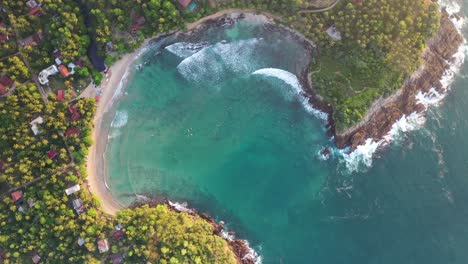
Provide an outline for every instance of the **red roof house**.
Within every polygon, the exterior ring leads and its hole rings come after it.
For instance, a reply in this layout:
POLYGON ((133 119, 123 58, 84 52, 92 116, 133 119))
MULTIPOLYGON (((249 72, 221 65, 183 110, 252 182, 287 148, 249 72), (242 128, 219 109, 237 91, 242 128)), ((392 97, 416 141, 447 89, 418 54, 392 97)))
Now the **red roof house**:
POLYGON ((70 73, 65 65, 61 64, 59 67, 59 71, 61 75, 65 78, 69 76, 70 74, 70 73))
POLYGON ((41 42, 42 38, 42 34, 41 33, 37 33, 33 35, 33 39, 37 45, 38 44, 41 42))
POLYGON ((7 39, 8 41, 8 36, 6 35, 0 34, 0 43, 2 43, 6 41, 7 39))
POLYGON ((78 106, 76 103, 74 106, 69 107, 69 112, 72 114, 76 113, 78 106))
POLYGON ((1 77, 3 78, 0 78, 0 84, 5 85, 3 86, 9 87, 13 84, 13 80, 6 74, 1 77))
POLYGON ((146 21, 145 17, 141 16, 136 19, 136 23, 141 26, 142 25, 146 22, 146 21))
POLYGON ((0 171, 3 170, 4 166, 4 163, 0 161, 0 171))
POLYGON ((80 135, 80 131, 81 132, 79 128, 69 128, 66 132, 66 137, 68 138, 74 135, 80 135))
POLYGON ((57 93, 57 99, 58 101, 62 101, 64 98, 64 91, 62 90, 58 90, 57 93))
POLYGON ((7 87, 0 83, 0 95, 4 95, 7 91, 7 87))
POLYGON ((42 11, 40 6, 37 6, 31 9, 30 10, 28 13, 28 15, 32 15, 39 16, 43 15, 42 11))
POLYGON ((178 0, 179 4, 186 8, 192 1, 193 0, 178 0))
POLYGON ((11 196, 14 201, 17 201, 22 198, 22 192, 20 191, 16 191, 12 193, 11 192, 11 196))
POLYGON ((48 158, 50 159, 54 159, 58 154, 58 152, 54 150, 49 150, 47 153, 48 158))
POLYGON ((76 112, 75 112, 70 119, 70 122, 73 122, 77 120, 81 117, 80 113, 76 112))
POLYGON ((100 97, 99 96, 95 96, 95 101, 98 102, 100 101, 100 97))
POLYGON ((118 240, 120 240, 125 234, 123 230, 119 230, 115 232, 112 236, 113 239, 117 241, 118 240))

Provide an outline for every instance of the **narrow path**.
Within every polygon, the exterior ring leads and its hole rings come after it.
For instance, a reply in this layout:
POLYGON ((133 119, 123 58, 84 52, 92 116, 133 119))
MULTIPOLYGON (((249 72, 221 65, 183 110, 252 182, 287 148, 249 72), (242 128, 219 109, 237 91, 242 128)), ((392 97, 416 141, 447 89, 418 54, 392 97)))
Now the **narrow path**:
POLYGON ((207 16, 195 22, 187 24, 187 30, 191 30, 211 19, 215 19, 224 15, 234 13, 256 13, 261 14, 269 18, 278 20, 282 20, 282 18, 281 17, 268 12, 266 12, 256 9, 248 9, 228 8, 230 9, 225 9, 217 12, 213 14, 207 16))
POLYGON ((299 11, 299 13, 316 13, 325 12, 332 9, 333 8, 342 0, 336 0, 334 3, 327 7, 319 9, 304 9, 299 11))
POLYGON ((53 175, 55 175, 63 172, 70 168, 73 165, 71 164, 67 164, 69 165, 64 165, 64 166, 56 170, 52 173, 43 177, 38 177, 30 181, 19 186, 14 187, 9 189, 0 195, 0 198, 10 193, 20 189, 23 188, 28 188, 29 186, 42 180, 50 177, 53 175))

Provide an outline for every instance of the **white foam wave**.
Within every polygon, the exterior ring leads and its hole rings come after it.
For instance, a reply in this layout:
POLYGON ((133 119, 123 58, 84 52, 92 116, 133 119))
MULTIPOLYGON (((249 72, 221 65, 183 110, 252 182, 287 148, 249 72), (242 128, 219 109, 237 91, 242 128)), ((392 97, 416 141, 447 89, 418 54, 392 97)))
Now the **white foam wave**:
POLYGON ((176 202, 168 201, 169 205, 175 209, 176 210, 180 212, 193 213, 195 213, 195 210, 188 208, 188 204, 186 202, 180 203, 176 202))
POLYGON ((113 139, 118 137, 123 133, 119 130, 112 130, 108 135, 108 139, 113 139))
POLYGON ((351 172, 359 170, 362 165, 368 167, 372 166, 373 155, 381 143, 376 142, 369 138, 365 142, 363 145, 359 145, 354 151, 348 154, 344 153, 344 150, 342 153, 343 158, 345 162, 347 169, 351 172))
POLYGON ((296 75, 293 74, 287 71, 281 69, 271 68, 266 68, 258 70, 257 70, 251 74, 256 75, 262 75, 270 77, 274 77, 279 79, 283 81, 288 84, 295 89, 297 93, 300 93, 302 90, 300 83, 296 75))
POLYGON ((464 27, 466 20, 464 17, 460 16, 461 14, 461 7, 459 3, 455 1, 447 0, 439 0, 438 2, 441 7, 441 8, 445 8, 447 12, 450 16, 450 19, 460 33, 461 33, 461 29, 464 27))
POLYGON ((179 42, 168 46, 164 48, 164 49, 178 57, 184 59, 189 57, 203 49, 209 46, 209 44, 205 43, 195 43, 179 42))
POLYGON ((229 232, 224 229, 221 232, 221 237, 222 237, 227 240, 229 241, 233 241, 235 239, 235 235, 233 233, 229 232))
POLYGON ((248 242, 249 241, 243 240, 246 245, 249 249, 248 253, 241 259, 249 259, 253 260, 255 264, 260 264, 262 263, 262 259, 260 255, 254 250, 251 248, 248 242))
POLYGON ((261 39, 255 39, 242 40, 229 43, 225 43, 221 42, 209 47, 202 48, 200 51, 185 59, 177 66, 179 73, 186 79, 192 82, 198 82, 200 81, 213 83, 217 83, 224 79, 232 73, 242 73, 246 74, 252 72, 255 68, 255 60, 251 59, 255 57, 256 51, 261 39))
POLYGON ((119 128, 123 127, 127 124, 128 120, 128 112, 126 111, 117 111, 112 122, 111 123, 111 127, 115 128, 119 128))
POLYGON ((276 78, 281 80, 293 88, 294 96, 297 97, 306 110, 318 118, 326 122, 328 119, 328 114, 325 113, 316 109, 309 103, 309 99, 303 95, 303 90, 301 85, 296 75, 287 71, 281 69, 273 68, 265 68, 257 70, 252 73, 254 75, 259 75, 276 78))

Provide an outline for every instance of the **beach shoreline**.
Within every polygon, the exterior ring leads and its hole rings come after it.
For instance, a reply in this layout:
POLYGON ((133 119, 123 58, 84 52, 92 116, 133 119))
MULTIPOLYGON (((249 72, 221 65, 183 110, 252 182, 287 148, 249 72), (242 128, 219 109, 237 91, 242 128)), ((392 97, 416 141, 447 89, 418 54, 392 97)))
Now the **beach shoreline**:
MULTIPOLYGON (((107 214, 114 215, 120 210, 126 208, 112 194, 108 186, 106 181, 104 160, 103 156, 105 152, 107 143, 107 132, 102 123, 104 117, 111 105, 114 96, 126 72, 138 56, 138 55, 148 44, 152 38, 145 40, 141 47, 131 53, 125 55, 111 66, 101 85, 102 92, 99 97, 99 100, 94 118, 92 136, 93 144, 90 148, 86 163, 87 171, 87 180, 88 188, 100 201, 101 210, 107 214)), ((82 94, 81 97, 95 98, 98 89, 91 84, 82 94)))

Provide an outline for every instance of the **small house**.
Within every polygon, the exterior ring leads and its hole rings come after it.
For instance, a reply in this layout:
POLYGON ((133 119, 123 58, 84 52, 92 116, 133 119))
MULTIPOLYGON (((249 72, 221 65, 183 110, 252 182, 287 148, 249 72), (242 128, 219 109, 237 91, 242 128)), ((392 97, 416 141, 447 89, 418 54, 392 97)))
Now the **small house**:
POLYGON ((7 87, 0 83, 0 96, 6 94, 8 91, 8 87, 7 87))
POLYGON ((38 3, 34 0, 30 0, 26 2, 26 6, 31 9, 32 9, 38 6, 38 3))
POLYGON ((56 57, 54 61, 55 61, 56 65, 61 65, 62 63, 61 59, 58 57, 56 57))
POLYGON ((79 128, 71 128, 67 129, 66 133, 66 137, 69 138, 74 135, 78 135, 76 136, 80 135, 80 131, 81 132, 79 128))
POLYGON ((64 91, 62 90, 58 90, 57 93, 57 101, 62 101, 64 98, 64 91))
POLYGON ((81 117, 80 113, 76 112, 75 112, 70 119, 70 122, 73 122, 77 120, 81 117))
POLYGON ((54 65, 52 65, 47 68, 43 70, 39 73, 38 79, 40 83, 40 84, 45 85, 48 83, 48 78, 49 76, 57 74, 59 72, 56 66, 54 65))
POLYGON ((12 193, 11 194, 11 198, 16 202, 21 200, 22 198, 22 192, 20 191, 16 191, 12 193))
POLYGON ((333 41, 340 41, 342 39, 341 32, 337 29, 335 25, 331 25, 326 31, 326 32, 330 37, 333 41))
POLYGON ((39 116, 30 123, 32 131, 33 131, 34 135, 36 135, 42 132, 40 130, 38 126, 39 125, 44 123, 44 122, 43 118, 40 116, 39 116))
POLYGON ((75 185, 74 185, 71 187, 65 190, 65 192, 68 196, 80 190, 80 186, 81 185, 77 184, 75 185))
POLYGON ((126 233, 122 230, 118 230, 114 232, 112 236, 113 240, 117 241, 121 239, 125 234, 126 233))
POLYGON ((4 74, 0 79, 0 84, 4 85, 6 87, 11 87, 13 84, 13 80, 8 76, 10 75, 4 74))
POLYGON ((107 239, 100 239, 97 241, 97 245, 98 247, 99 253, 103 253, 108 251, 109 249, 109 247, 107 239))
POLYGON ((31 9, 30 10, 28 13, 28 15, 37 16, 41 16, 45 13, 43 13, 40 6, 39 5, 31 9))
POLYGON ((109 257, 113 264, 122 264, 123 262, 123 254, 113 254, 109 256, 109 257))
POLYGON ((37 33, 32 36, 34 41, 36 44, 40 44, 42 40, 43 36, 42 33, 39 32, 37 33))
POLYGON ((81 237, 77 240, 79 241, 77 242, 79 246, 83 246, 85 243, 85 239, 81 237))
POLYGON ((83 213, 86 209, 87 208, 83 205, 83 201, 82 200, 78 198, 79 199, 74 199, 72 202, 73 208, 76 212, 79 215, 83 213))
POLYGON ((73 75, 75 73, 75 69, 77 66, 72 62, 71 62, 66 66, 71 70, 70 73, 71 74, 73 75))
POLYGON ((65 65, 61 64, 59 67, 59 71, 61 75, 65 78, 66 78, 71 75, 70 74, 70 73, 65 65))
POLYGON ((41 259, 41 258, 37 253, 33 255, 32 258, 32 262, 35 264, 39 263, 41 259))
POLYGON ((76 104, 72 106, 68 106, 70 107, 68 108, 70 113, 73 114, 77 112, 78 105, 76 104))
POLYGON ((49 150, 47 153, 48 158, 50 159, 54 159, 58 154, 58 152, 54 150, 49 150))
POLYGON ((185 8, 187 8, 189 6, 192 1, 193 0, 178 0, 179 4, 185 8))

